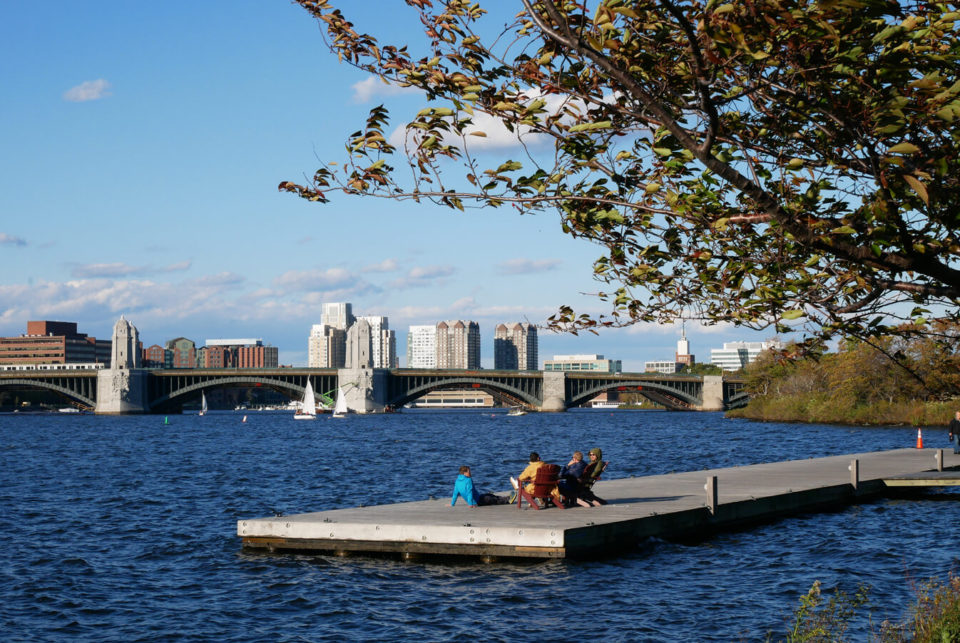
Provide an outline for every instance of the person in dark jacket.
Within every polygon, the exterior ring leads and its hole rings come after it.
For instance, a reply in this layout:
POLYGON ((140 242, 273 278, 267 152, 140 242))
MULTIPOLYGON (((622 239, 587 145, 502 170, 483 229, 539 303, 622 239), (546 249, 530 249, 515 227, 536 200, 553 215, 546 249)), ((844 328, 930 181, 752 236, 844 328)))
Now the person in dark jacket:
POLYGON ((583 454, 579 451, 575 451, 572 456, 571 460, 562 468, 559 475, 560 479, 558 484, 560 492, 565 498, 572 501, 578 497, 579 481, 587 466, 583 459, 583 454))
POLYGON ((954 419, 951 420, 948 427, 949 433, 949 438, 954 447, 954 454, 960 454, 960 411, 956 411, 954 419))

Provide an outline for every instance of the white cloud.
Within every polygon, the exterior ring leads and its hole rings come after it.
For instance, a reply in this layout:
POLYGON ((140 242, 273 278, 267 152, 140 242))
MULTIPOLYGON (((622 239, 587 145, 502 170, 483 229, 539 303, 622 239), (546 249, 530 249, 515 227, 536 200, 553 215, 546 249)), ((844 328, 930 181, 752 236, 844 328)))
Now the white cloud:
POLYGON ((78 85, 67 90, 63 95, 63 99, 69 102, 85 102, 100 99, 111 95, 110 89, 112 84, 103 79, 98 79, 93 81, 86 81, 78 85))
POLYGON ((359 280, 350 272, 341 268, 332 268, 324 270, 319 269, 298 271, 294 270, 288 271, 275 278, 272 283, 277 288, 288 291, 303 291, 312 292, 346 288, 355 285, 359 280))
POLYGON ((413 268, 404 276, 390 283, 389 288, 399 290, 413 288, 420 288, 434 286, 443 283, 447 278, 455 273, 456 269, 451 266, 427 266, 413 268))
POLYGON ((371 76, 350 86, 353 91, 353 103, 365 103, 377 97, 385 97, 406 94, 418 93, 421 90, 411 87, 402 87, 386 82, 375 76, 371 76))
POLYGON ((372 272, 376 273, 391 272, 398 270, 398 263, 395 259, 389 258, 378 263, 367 266, 362 269, 362 272, 368 273, 372 272))
POLYGON ((0 244, 7 245, 25 246, 28 244, 24 239, 4 233, 0 233, 0 244))
POLYGON ((561 260, 557 259, 551 259, 533 260, 520 258, 503 261, 496 266, 500 274, 510 274, 514 275, 540 273, 555 270, 562 264, 561 260))
POLYGON ((142 266, 131 266, 127 264, 119 262, 112 263, 100 263, 81 265, 74 267, 71 272, 72 276, 79 278, 111 278, 129 276, 145 272, 146 268, 142 266))

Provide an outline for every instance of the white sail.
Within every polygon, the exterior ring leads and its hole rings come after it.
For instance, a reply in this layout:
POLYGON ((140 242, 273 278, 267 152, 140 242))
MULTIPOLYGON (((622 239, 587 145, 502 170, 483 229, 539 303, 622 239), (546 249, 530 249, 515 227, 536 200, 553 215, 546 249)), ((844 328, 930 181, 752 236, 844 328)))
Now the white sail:
POLYGON ((306 384, 304 396, 299 410, 295 413, 295 419, 316 419, 316 405, 314 392, 311 381, 308 379, 306 384))
POLYGON ((202 416, 206 414, 208 409, 207 402, 205 395, 205 392, 202 391, 201 409, 200 410, 199 415, 202 416))
POLYGON ((345 417, 348 411, 342 387, 338 388, 336 401, 332 417, 339 418, 345 417))

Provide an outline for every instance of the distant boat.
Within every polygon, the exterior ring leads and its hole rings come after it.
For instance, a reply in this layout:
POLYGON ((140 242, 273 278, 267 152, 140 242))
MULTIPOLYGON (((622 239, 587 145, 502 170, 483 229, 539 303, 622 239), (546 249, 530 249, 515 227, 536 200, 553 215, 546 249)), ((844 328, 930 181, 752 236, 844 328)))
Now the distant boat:
POLYGON ((333 412, 332 417, 337 418, 341 418, 345 417, 348 411, 343 390, 342 387, 338 388, 336 401, 333 412))
POLYGON ((207 401, 204 392, 202 392, 201 408, 198 415, 203 416, 207 413, 208 409, 207 401))
POLYGON ((311 381, 307 379, 304 396, 299 408, 294 415, 294 419, 299 420, 316 420, 316 407, 315 396, 311 381))
POLYGON ((508 416, 522 416, 527 414, 527 411, 521 407, 517 406, 516 407, 512 407, 508 413, 508 416))

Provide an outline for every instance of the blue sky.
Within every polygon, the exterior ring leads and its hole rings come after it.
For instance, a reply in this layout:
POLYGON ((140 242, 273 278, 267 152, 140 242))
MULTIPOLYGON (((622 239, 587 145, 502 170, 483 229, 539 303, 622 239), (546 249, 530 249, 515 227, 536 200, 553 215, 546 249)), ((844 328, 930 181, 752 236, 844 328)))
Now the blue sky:
MULTIPOLYGON (((146 345, 177 338, 258 337, 279 347, 282 364, 305 365, 308 333, 324 302, 352 301, 355 314, 388 315, 403 359, 408 325, 467 318, 481 324, 483 365, 492 368, 493 327, 500 322, 527 321, 540 324, 563 303, 583 312, 604 312, 607 306, 588 295, 602 288, 590 275, 601 248, 563 234, 556 213, 522 217, 507 208, 460 213, 431 206, 341 197, 322 207, 276 191, 281 180, 304 181, 323 161, 340 159, 346 137, 361 126, 369 109, 382 102, 390 108, 394 126, 426 104, 418 94, 395 94, 328 54, 315 21, 300 7, 283 1, 137 2, 99 0, 95 2, 0 3, 0 84, 4 89, 0 111, 0 335, 20 335, 32 319, 78 321, 81 332, 105 338, 121 313, 136 324, 146 345)), ((597 353, 623 361, 625 370, 642 370, 644 360, 671 358, 680 332, 677 326, 642 325, 594 335, 569 336, 540 331, 540 359, 563 353, 597 353)), ((403 2, 344 3, 360 30, 415 39, 415 27, 403 2)), ((767 339, 773 333, 687 323, 687 336, 699 361, 709 361, 709 349, 726 341, 767 339)))

